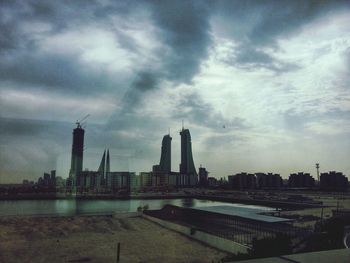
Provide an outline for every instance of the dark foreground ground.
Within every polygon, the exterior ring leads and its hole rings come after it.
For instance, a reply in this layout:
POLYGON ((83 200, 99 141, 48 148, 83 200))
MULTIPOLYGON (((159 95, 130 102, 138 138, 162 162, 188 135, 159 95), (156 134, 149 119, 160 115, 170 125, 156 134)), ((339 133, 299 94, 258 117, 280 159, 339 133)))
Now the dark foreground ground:
POLYGON ((217 262, 227 254, 189 239, 179 234, 163 228, 158 225, 140 217, 84 216, 74 217, 7 217, 0 218, 0 262, 53 262, 116 262, 117 252, 117 243, 121 242, 121 251, 120 262, 217 262))

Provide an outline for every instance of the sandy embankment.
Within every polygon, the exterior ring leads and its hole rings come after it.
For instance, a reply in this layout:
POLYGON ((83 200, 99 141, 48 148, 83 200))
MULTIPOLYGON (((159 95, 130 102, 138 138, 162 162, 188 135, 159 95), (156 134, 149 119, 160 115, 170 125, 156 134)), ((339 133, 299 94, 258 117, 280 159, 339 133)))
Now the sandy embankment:
POLYGON ((228 254, 191 240, 179 234, 166 229, 140 217, 127 218, 107 216, 78 216, 74 217, 6 217, 0 218, 0 262, 51 262, 116 262, 117 243, 121 242, 121 255, 120 262, 216 262, 228 254))

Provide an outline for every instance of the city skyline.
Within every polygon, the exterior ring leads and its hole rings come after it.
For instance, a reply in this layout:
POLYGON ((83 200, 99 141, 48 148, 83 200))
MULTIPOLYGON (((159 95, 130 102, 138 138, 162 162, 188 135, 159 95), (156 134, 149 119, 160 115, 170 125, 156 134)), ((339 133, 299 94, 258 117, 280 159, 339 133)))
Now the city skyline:
POLYGON ((45 171, 56 169, 58 176, 68 177, 70 167, 71 133, 76 120, 90 113, 85 130, 84 168, 96 169, 101 161, 101 153, 107 147, 111 153, 111 170, 148 171, 159 161, 161 139, 170 126, 172 138, 172 166, 175 171, 180 163, 180 139, 181 119, 191 132, 194 164, 197 169, 202 165, 217 178, 241 172, 267 172, 280 173, 284 179, 290 174, 301 171, 308 172, 316 178, 315 163, 320 163, 320 172, 339 171, 350 176, 350 50, 350 9, 348 1, 201 1, 139 1, 135 2, 93 1, 82 4, 84 10, 77 13, 79 3, 63 2, 19 1, 0 4, 0 139, 0 183, 20 182, 24 179, 36 179, 45 171))

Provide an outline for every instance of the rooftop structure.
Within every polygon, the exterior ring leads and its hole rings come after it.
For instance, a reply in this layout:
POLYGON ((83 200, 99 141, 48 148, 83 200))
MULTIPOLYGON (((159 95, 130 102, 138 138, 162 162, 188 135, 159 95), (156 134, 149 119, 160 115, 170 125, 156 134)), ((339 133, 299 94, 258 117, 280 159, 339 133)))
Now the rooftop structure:
POLYGON ((210 212, 218 214, 233 216, 240 217, 253 220, 264 222, 272 223, 293 221, 294 220, 284 218, 266 215, 261 214, 259 214, 263 212, 267 212, 266 210, 244 207, 238 207, 226 205, 222 205, 224 206, 217 206, 199 207, 191 208, 193 209, 210 212))
POLYGON ((161 210, 150 210, 145 212, 145 214, 159 219, 186 226, 192 229, 197 230, 239 243, 245 246, 250 247, 254 238, 265 237, 274 237, 281 233, 283 233, 291 237, 302 236, 309 234, 309 229, 294 227, 291 223, 292 220, 283 218, 261 215, 262 209, 257 209, 229 206, 220 206, 189 208, 180 207, 172 205, 165 205, 161 210))

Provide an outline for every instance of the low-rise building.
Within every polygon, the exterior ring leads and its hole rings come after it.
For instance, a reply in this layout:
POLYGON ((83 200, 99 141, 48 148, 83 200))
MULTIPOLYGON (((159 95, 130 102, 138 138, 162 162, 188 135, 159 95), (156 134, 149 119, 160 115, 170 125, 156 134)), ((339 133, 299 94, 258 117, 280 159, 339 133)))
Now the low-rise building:
POLYGON ((228 183, 231 188, 236 189, 255 189, 256 187, 256 178, 254 174, 250 174, 243 172, 240 173, 235 175, 232 175, 228 176, 228 183))
POLYGON ((334 171, 330 171, 329 173, 321 173, 320 180, 320 188, 323 190, 337 191, 346 190, 348 187, 348 179, 343 173, 334 171))
POLYGON ((77 192, 98 192, 100 191, 101 183, 101 176, 100 172, 96 171, 90 171, 86 170, 81 172, 77 175, 76 184, 76 188, 77 192))
POLYGON ((206 187, 208 184, 208 173, 206 169, 207 168, 205 168, 201 166, 199 169, 198 176, 199 174, 199 186, 206 187))
POLYGON ((130 192, 130 178, 132 173, 125 171, 121 171, 123 172, 110 172, 106 173, 107 189, 110 191, 115 192, 124 191, 128 193, 130 192))
POLYGON ((216 178, 214 177, 208 177, 208 186, 210 187, 214 187, 218 186, 218 182, 216 178))
POLYGON ((315 183, 315 180, 309 173, 299 172, 297 173, 290 174, 288 181, 288 186, 291 187, 304 187, 309 188, 314 187, 315 183))
POLYGON ((282 176, 281 178, 280 174, 266 173, 268 174, 262 173, 256 173, 257 183, 257 187, 260 188, 278 188, 282 187, 283 183, 282 176))
POLYGON ((152 185, 152 172, 141 172, 139 176, 140 176, 139 181, 140 179, 140 188, 144 188, 151 187, 152 185))

